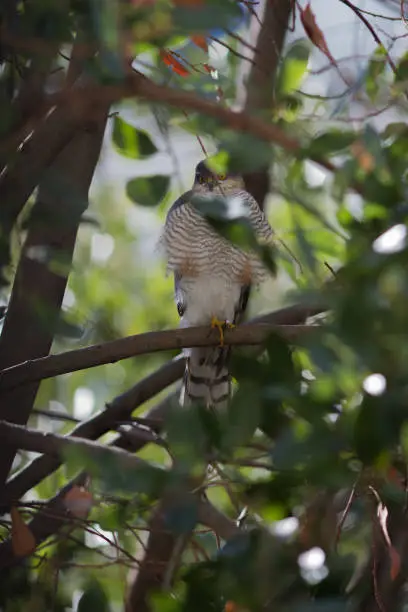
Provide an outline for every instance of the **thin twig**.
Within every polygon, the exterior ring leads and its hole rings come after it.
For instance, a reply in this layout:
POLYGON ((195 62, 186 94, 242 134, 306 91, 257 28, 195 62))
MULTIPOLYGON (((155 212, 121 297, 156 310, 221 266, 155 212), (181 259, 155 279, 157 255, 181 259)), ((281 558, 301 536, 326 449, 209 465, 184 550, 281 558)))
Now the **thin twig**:
POLYGON ((55 410, 49 410, 34 408, 31 413, 34 414, 52 419, 66 421, 80 424, 81 420, 71 415, 59 412, 55 410))

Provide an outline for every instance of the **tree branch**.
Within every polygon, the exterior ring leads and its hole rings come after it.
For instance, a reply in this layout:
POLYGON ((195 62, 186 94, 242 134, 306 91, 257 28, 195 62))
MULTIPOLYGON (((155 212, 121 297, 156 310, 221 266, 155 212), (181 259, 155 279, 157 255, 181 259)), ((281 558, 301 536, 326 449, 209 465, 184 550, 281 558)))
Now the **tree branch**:
MULTIPOLYGON (((261 115, 265 110, 273 107, 274 101, 274 90, 278 67, 292 9, 293 0, 276 0, 272 1, 264 0, 264 10, 262 23, 259 32, 254 54, 257 60, 251 67, 246 85, 246 93, 245 112, 254 115, 261 115)), ((269 181, 269 168, 262 168, 244 176, 246 189, 251 193, 263 210, 265 201, 270 188, 269 181)))
MULTIPOLYGON (((144 333, 55 355, 27 361, 8 368, 0 372, 0 391, 5 391, 32 382, 56 376, 61 374, 98 366, 103 364, 112 363, 135 356, 153 352, 178 349, 195 346, 217 346, 220 342, 219 332, 209 327, 196 327, 144 333)), ((283 325, 279 326, 263 323, 255 324, 245 324, 233 329, 226 329, 224 333, 224 344, 229 345, 257 345, 262 343, 271 332, 278 332, 291 341, 300 335, 313 330, 313 326, 297 326, 283 325)))
POLYGON ((98 444, 97 442, 83 439, 73 436, 65 436, 48 432, 43 432, 3 421, 0 421, 0 439, 6 439, 11 444, 21 449, 51 455, 56 457, 63 461, 65 452, 70 449, 80 452, 85 452, 88 456, 97 455, 98 451, 102 451, 110 454, 120 462, 122 468, 127 469, 136 467, 147 466, 147 462, 137 457, 125 450, 117 447, 98 444))
POLYGON ((239 534, 241 531, 236 522, 228 518, 227 516, 206 500, 200 502, 198 509, 198 522, 215 532, 221 539, 226 541, 239 534))
MULTIPOLYGON (((236 112, 190 92, 162 85, 158 85, 143 75, 133 70, 122 85, 103 85, 99 86, 87 85, 77 89, 73 88, 48 96, 48 108, 56 106, 62 109, 68 106, 75 109, 79 118, 83 120, 93 115, 98 108, 105 105, 110 106, 126 98, 136 97, 153 102, 165 104, 177 108, 181 108, 198 112, 214 118, 222 122, 230 128, 250 133, 263 140, 275 143, 289 152, 296 153, 301 147, 300 141, 289 136, 281 129, 272 123, 267 122, 246 112, 236 112)), ((319 165, 332 172, 336 172, 336 167, 325 158, 312 158, 319 165)))
POLYGON ((0 198, 1 202, 0 215, 0 227, 4 237, 1 241, 0 260, 0 266, 7 264, 9 259, 9 235, 26 202, 39 182, 43 173, 71 140, 84 119, 75 109, 69 106, 62 108, 53 108, 46 114, 37 119, 37 124, 26 139, 21 144, 15 155, 13 162, 9 162, 0 175, 0 198))
MULTIPOLYGON (((193 531, 177 535, 170 531, 166 524, 166 518, 174 502, 180 505, 180 497, 182 491, 174 501, 172 493, 164 497, 155 510, 148 524, 149 536, 144 557, 136 576, 133 580, 126 599, 126 612, 147 612, 151 610, 148 599, 152 591, 170 587, 183 552, 193 534, 193 531), (173 559, 175 560, 175 568, 171 567, 173 559), (169 579, 166 578, 169 572, 169 579)), ((241 532, 239 527, 223 513, 207 501, 201 500, 198 502, 198 522, 213 530, 221 540, 227 540, 241 532)))

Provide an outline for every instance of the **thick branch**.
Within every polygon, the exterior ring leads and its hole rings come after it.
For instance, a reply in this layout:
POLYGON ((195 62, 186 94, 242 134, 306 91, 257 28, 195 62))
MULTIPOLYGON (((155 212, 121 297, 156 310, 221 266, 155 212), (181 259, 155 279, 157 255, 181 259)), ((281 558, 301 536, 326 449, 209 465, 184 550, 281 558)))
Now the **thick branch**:
POLYGON ((102 451, 110 454, 118 460, 123 469, 148 465, 145 461, 120 448, 98 444, 94 441, 87 440, 73 436, 65 436, 47 432, 43 432, 22 426, 9 423, 5 421, 0 421, 0 439, 6 439, 10 443, 21 449, 51 455, 63 460, 67 449, 72 449, 78 452, 85 452, 88 456, 97 455, 98 451, 102 451))
MULTIPOLYGON (((36 381, 66 373, 98 366, 103 364, 115 362, 138 355, 160 351, 179 349, 188 347, 217 346, 220 342, 220 336, 218 331, 205 326, 199 327, 170 330, 140 334, 101 344, 24 362, 6 369, 0 372, 0 390, 2 391, 36 381)), ((224 344, 229 345, 257 345, 262 343, 271 332, 278 332, 291 341, 314 328, 311 326, 291 326, 285 325, 279 326, 263 323, 254 325, 246 324, 224 332, 224 344)))
MULTIPOLYGON (((50 104, 63 107, 73 105, 81 117, 88 117, 93 115, 95 109, 105 104, 112 105, 125 98, 137 97, 148 101, 165 104, 180 109, 196 111, 214 118, 223 123, 230 128, 250 133, 263 140, 276 143, 288 152, 295 153, 302 147, 299 141, 289 136, 280 128, 272 123, 253 116, 246 112, 236 112, 190 92, 157 84, 137 72, 133 72, 127 79, 125 83, 119 85, 89 86, 83 87, 80 91, 72 89, 61 93, 54 94, 49 97, 50 104)), ((326 159, 313 157, 314 162, 332 172, 336 171, 336 167, 326 159)))
MULTIPOLYGON (((192 531, 177 536, 166 527, 166 517, 174 500, 171 495, 162 500, 154 512, 149 522, 149 536, 144 557, 140 567, 128 593, 126 604, 126 612, 149 612, 151 609, 149 605, 149 595, 154 591, 171 585, 171 580, 174 576, 175 571, 180 563, 182 554, 192 535, 192 531), (171 567, 173 563, 175 567, 171 567)), ((213 530, 221 540, 227 540, 241 532, 236 524, 220 511, 207 501, 198 501, 198 522, 213 530)), ((175 500, 178 505, 180 502, 180 496, 184 493, 179 493, 175 500)))
MULTIPOLYGON (((264 11, 262 23, 258 35, 255 52, 256 61, 251 67, 246 84, 246 93, 245 112, 254 115, 262 115, 264 111, 272 108, 274 101, 274 91, 279 62, 293 4, 293 0, 264 0, 264 11)), ((269 191, 269 175, 268 168, 262 168, 244 176, 246 188, 254 197, 263 210, 266 197, 269 191)))
POLYGON ((151 612, 151 607, 149 604, 149 596, 153 591, 157 591, 161 589, 171 560, 176 553, 177 539, 183 544, 191 534, 187 534, 177 537, 166 525, 166 516, 169 508, 167 499, 162 499, 154 511, 148 523, 148 527, 149 535, 143 560, 132 583, 126 598, 125 612, 151 612))
MULTIPOLYGON (((31 134, 24 140, 16 154, 12 163, 8 164, 0 175, 0 226, 4 236, 7 238, 27 200, 39 182, 43 173, 63 149, 72 139, 83 119, 72 107, 67 106, 63 108, 53 108, 44 116, 38 119, 37 124, 31 134)), ((0 265, 5 265, 8 261, 8 241, 3 238, 1 243, 0 260, 0 265)))
POLYGON ((198 522, 212 530, 223 540, 227 540, 239 534, 240 530, 235 521, 231 520, 214 506, 207 501, 202 501, 198 508, 198 522))

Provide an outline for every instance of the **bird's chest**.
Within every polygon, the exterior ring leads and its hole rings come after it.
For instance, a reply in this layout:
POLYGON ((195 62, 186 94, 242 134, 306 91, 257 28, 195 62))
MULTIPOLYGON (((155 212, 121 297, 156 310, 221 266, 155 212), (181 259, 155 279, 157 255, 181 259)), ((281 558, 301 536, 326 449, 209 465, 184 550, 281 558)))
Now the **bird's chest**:
POLYGON ((176 271, 182 276, 198 277, 210 274, 224 277, 225 281, 232 277, 238 281, 249 262, 248 254, 243 252, 221 236, 195 211, 186 207, 174 214, 166 229, 165 242, 169 270, 176 271))
POLYGON ((221 320, 233 321, 235 314, 236 308, 240 300, 242 286, 239 282, 214 274, 205 274, 197 277, 183 277, 180 282, 180 288, 182 292, 186 306, 186 322, 190 325, 197 325, 210 323, 213 316, 221 320))

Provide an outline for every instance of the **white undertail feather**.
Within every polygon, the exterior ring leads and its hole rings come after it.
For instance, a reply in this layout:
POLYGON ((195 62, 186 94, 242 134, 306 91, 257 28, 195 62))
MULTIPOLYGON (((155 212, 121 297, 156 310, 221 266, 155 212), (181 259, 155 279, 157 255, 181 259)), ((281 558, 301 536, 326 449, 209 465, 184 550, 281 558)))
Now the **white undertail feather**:
POLYGON ((227 404, 230 394, 231 384, 227 361, 228 349, 224 348, 209 348, 203 347, 190 349, 180 398, 180 404, 185 407, 189 406, 194 402, 200 402, 206 407, 213 407, 222 408, 227 404))

